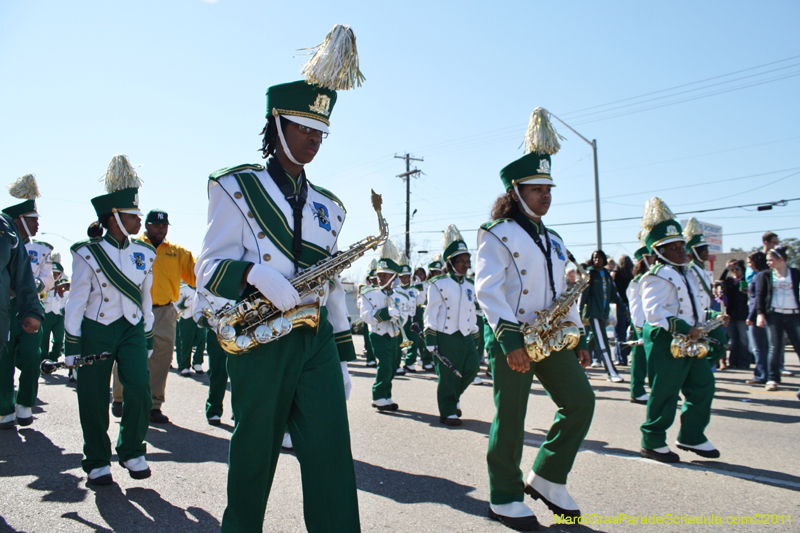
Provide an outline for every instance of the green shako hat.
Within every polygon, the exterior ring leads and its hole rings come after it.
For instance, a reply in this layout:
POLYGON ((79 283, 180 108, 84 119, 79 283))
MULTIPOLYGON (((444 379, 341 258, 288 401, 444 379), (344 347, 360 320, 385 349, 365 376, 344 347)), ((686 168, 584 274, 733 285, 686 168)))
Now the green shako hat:
POLYGON ((376 276, 377 263, 377 259, 372 259, 369 265, 369 269, 368 271, 367 278, 371 280, 373 278, 376 276))
POLYGON ((683 234, 686 239, 686 249, 690 254, 697 246, 708 246, 708 244, 705 240, 702 228, 699 222, 695 217, 691 217, 687 223, 687 225, 683 232, 683 234))
POLYGON ((144 215, 139 209, 138 189, 143 184, 131 164, 127 156, 119 154, 113 157, 104 178, 104 187, 108 193, 94 198, 91 201, 99 220, 103 215, 120 212, 138 215, 144 215))
POLYGON ((442 271, 444 266, 441 254, 438 253, 433 256, 432 261, 428 265, 428 271, 437 270, 442 271))
POLYGON ((660 198, 654 197, 646 201, 641 227, 648 232, 645 241, 647 246, 651 253, 659 246, 677 241, 685 242, 680 223, 675 220, 675 216, 666 204, 660 198))
POLYGON ((557 153, 560 148, 559 138, 563 140, 564 138, 558 134, 550 122, 548 112, 542 108, 536 108, 531 115, 526 135, 524 140, 526 155, 509 164, 500 171, 500 177, 506 191, 522 183, 555 185, 550 174, 551 156, 557 153))
POLYGON ((409 264, 409 260, 407 255, 404 253, 400 253, 400 259, 399 263, 400 269, 399 275, 411 275, 411 268, 409 264))
POLYGON ((637 236, 639 240, 641 246, 634 252, 634 258, 639 261, 648 255, 651 255, 646 243, 647 232, 645 230, 641 230, 637 236))
POLYGON ((460 233, 454 224, 452 224, 447 226, 444 232, 442 240, 443 254, 444 261, 449 261, 452 257, 469 252, 468 248, 460 233))
POLYGON ((400 274, 401 268, 399 264, 400 259, 400 255, 392 241, 387 239, 381 247, 379 251, 379 258, 377 264, 376 273, 400 274))
POLYGON ((269 87, 266 94, 267 116, 281 116, 291 121, 326 133, 330 124, 330 115, 336 102, 338 90, 349 90, 355 87, 360 87, 364 77, 359 69, 359 62, 354 33, 349 26, 337 24, 328 34, 322 44, 312 48, 314 54, 303 69, 304 80, 276 85, 269 87))
POLYGON ((17 179, 13 184, 8 186, 8 191, 11 196, 15 198, 24 200, 23 202, 3 209, 3 212, 12 218, 29 217, 39 217, 34 199, 41 197, 34 175, 27 174, 17 179))

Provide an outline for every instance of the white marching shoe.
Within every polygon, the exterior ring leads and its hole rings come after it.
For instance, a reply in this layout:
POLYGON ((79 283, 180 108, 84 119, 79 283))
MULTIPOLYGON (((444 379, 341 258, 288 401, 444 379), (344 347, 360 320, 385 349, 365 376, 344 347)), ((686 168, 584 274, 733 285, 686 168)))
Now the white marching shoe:
POLYGON ((687 445, 676 441, 676 445, 679 449, 695 453, 705 458, 716 458, 720 457, 720 452, 708 441, 698 445, 687 445))
POLYGON ((529 531, 538 530, 539 524, 532 510, 522 502, 514 502, 507 504, 490 504, 488 515, 491 519, 496 520, 510 528, 519 531, 529 531))
POLYGON ((111 467, 107 465, 102 467, 91 470, 88 475, 87 485, 104 486, 109 485, 114 482, 111 473, 110 468, 111 467))
POLYGON ((566 490, 566 485, 551 482, 537 475, 532 470, 528 476, 524 491, 535 499, 541 499, 555 515, 562 515, 568 517, 580 517, 581 513, 576 503, 566 490))
POLYGON ((120 465, 129 471, 130 476, 134 479, 144 479, 151 476, 151 471, 143 455, 126 461, 120 461, 120 465))
POLYGON ((31 408, 16 404, 15 408, 16 416, 17 423, 21 426, 26 426, 30 425, 33 421, 32 412, 31 408))
POLYGON ((285 432, 283 440, 282 443, 282 448, 286 450, 293 450, 293 444, 289 432, 285 432))

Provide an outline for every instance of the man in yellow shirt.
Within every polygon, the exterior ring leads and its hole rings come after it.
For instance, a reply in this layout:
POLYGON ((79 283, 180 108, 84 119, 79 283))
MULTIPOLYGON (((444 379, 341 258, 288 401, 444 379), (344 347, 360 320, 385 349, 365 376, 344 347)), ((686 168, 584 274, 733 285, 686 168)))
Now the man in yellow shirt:
MULTIPOLYGON (((146 219, 145 234, 140 240, 154 247, 157 253, 153 268, 153 280, 151 292, 154 318, 154 340, 153 353, 148 362, 153 406, 150 413, 150 422, 155 423, 167 423, 170 419, 160 411, 165 399, 166 381, 171 365, 175 343, 177 311, 173 303, 179 299, 181 280, 192 286, 197 285, 194 271, 195 259, 190 251, 166 240, 169 226, 168 214, 159 208, 149 211, 146 219)), ((122 399, 122 386, 115 380, 113 395, 112 413, 117 416, 121 415, 122 399)))

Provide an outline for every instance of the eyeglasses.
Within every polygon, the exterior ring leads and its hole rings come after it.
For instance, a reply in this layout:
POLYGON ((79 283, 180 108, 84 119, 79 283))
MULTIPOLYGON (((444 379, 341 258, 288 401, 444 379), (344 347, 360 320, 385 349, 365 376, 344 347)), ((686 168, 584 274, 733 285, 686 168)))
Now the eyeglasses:
POLYGON ((323 132, 319 130, 314 129, 304 125, 298 124, 298 127, 301 132, 306 135, 319 135, 322 139, 326 139, 328 136, 328 132, 323 132))
POLYGON ((460 265, 469 266, 471 263, 470 259, 465 259, 467 260, 456 260, 452 262, 455 265, 460 265))

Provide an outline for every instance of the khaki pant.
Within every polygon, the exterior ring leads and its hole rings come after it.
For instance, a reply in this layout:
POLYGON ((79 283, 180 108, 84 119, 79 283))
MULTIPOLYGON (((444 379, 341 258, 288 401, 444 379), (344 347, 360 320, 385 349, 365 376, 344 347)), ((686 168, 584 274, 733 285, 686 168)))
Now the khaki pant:
MULTIPOLYGON (((165 394, 166 382, 173 356, 178 314, 173 304, 153 307, 154 321, 154 336, 153 355, 147 360, 150 374, 150 386, 153 404, 152 409, 160 409, 165 400, 165 394)), ((113 388, 113 402, 122 402, 122 386, 119 382, 115 366, 113 388)))

